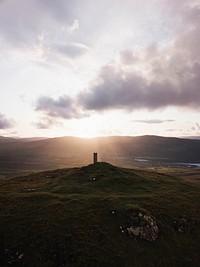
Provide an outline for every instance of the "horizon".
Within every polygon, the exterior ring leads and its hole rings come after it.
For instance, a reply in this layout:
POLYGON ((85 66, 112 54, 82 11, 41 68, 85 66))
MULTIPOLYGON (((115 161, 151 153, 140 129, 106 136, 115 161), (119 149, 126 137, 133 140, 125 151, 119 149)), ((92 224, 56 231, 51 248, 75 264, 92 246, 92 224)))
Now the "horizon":
POLYGON ((0 138, 10 138, 19 140, 22 139, 36 139, 36 141, 39 140, 51 139, 62 138, 70 138, 87 139, 95 139, 102 138, 127 137, 131 137, 135 138, 140 137, 150 137, 167 138, 173 138, 182 139, 199 140, 200 138, 200 136, 165 136, 157 135, 146 134, 142 135, 134 135, 136 136, 130 135, 111 135, 101 136, 85 137, 72 135, 56 136, 44 137, 46 136, 28 136, 24 137, 14 136, 6 136, 0 135, 0 138))
POLYGON ((153 1, 141 0, 113 1, 103 2, 99 0, 88 1, 74 0, 54 2, 34 0, 23 0, 19 2, 11 1, 0 1, 0 79, 0 135, 23 138, 44 136, 48 138, 56 136, 74 136, 85 138, 93 138, 97 136, 132 136, 153 135, 183 138, 200 136, 199 102, 200 96, 200 52, 199 48, 200 38, 200 3, 196 0, 153 1))

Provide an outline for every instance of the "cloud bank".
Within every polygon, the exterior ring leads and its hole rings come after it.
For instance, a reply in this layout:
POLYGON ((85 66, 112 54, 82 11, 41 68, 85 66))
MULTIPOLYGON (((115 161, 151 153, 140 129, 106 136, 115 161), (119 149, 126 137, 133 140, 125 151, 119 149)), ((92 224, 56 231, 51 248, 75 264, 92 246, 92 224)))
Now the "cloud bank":
POLYGON ((155 77, 149 79, 143 75, 136 72, 127 72, 122 69, 116 69, 116 67, 107 66, 103 67, 97 79, 97 83, 79 95, 79 102, 83 107, 84 109, 91 110, 98 110, 119 109, 136 110, 140 109, 153 110, 164 108, 171 106, 194 109, 193 110, 200 108, 200 104, 199 100, 200 96, 200 90, 199 86, 200 82, 200 64, 197 62, 191 62, 186 66, 187 70, 179 73, 181 77, 174 80, 160 73, 155 77), (158 75, 162 75, 163 76, 159 79, 158 75))
MULTIPOLYGON (((86 4, 79 0, 69 1, 38 0, 20 1, 12 0, 8 1, 0 1, 0 46, 12 47, 12 49, 31 50, 34 55, 39 58, 48 58, 60 62, 65 58, 74 61, 97 48, 97 52, 108 51, 118 38, 117 32, 119 31, 119 42, 123 41, 120 49, 113 47, 117 55, 106 63, 103 59, 101 66, 94 70, 97 74, 90 84, 74 97, 64 94, 56 99, 46 96, 41 97, 36 101, 35 110, 44 117, 36 126, 41 129, 48 128, 54 125, 61 119, 65 120, 82 118, 94 112, 100 112, 110 110, 123 110, 129 112, 139 110, 153 111, 173 107, 199 111, 200 105, 200 7, 199 1, 191 0, 166 0, 162 1, 156 0, 151 5, 146 1, 127 1, 125 12, 121 12, 124 2, 119 0, 111 12, 110 8, 114 2, 90 1, 86 4), (148 5, 152 6, 153 14, 152 19, 157 16, 156 22, 160 21, 169 23, 165 29, 170 30, 166 34, 167 38, 163 38, 163 34, 156 30, 155 42, 150 44, 146 38, 148 25, 151 18, 148 13, 148 21, 144 24, 145 31, 137 34, 143 36, 145 41, 136 47, 137 39, 129 37, 138 33, 132 29, 136 20, 132 20, 131 12, 134 5, 139 12, 141 3, 145 5, 145 10, 149 10, 148 5), (115 20, 111 21, 109 16, 113 13, 115 20), (105 15, 105 21, 98 19, 105 15), (127 34, 121 36, 121 32, 125 33, 127 29, 127 34), (164 16, 164 21, 158 16, 164 16), (128 13, 127 20, 123 22, 128 13), (108 35, 114 31, 113 36, 108 35), (177 20, 177 25, 169 22, 173 23, 177 20), (123 42, 126 38, 127 43, 123 42), (117 27, 121 24, 121 28, 117 27), (106 37, 107 27, 108 32, 106 37)), ((10 128, 13 123, 0 113, 0 129, 10 128)), ((162 123, 166 120, 140 120, 141 123, 162 123)), ((140 13, 137 18, 139 26, 143 25, 143 18, 140 13)), ((156 21, 152 20, 152 25, 149 23, 149 30, 155 26, 156 21)))

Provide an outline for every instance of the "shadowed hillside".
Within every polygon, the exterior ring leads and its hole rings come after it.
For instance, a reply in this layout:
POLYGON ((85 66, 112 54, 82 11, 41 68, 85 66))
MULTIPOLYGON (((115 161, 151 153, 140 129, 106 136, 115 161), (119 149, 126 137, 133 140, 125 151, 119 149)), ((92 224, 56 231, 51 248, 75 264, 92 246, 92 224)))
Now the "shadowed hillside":
POLYGON ((98 163, 84 167, 69 169, 61 169, 32 174, 27 176, 0 182, 0 266, 35 266, 39 267, 70 266, 74 267, 81 266, 99 267, 103 266, 146 267, 198 267, 200 259, 199 253, 200 245, 200 195, 199 186, 184 181, 178 178, 152 172, 120 168, 114 166, 107 163, 98 163))

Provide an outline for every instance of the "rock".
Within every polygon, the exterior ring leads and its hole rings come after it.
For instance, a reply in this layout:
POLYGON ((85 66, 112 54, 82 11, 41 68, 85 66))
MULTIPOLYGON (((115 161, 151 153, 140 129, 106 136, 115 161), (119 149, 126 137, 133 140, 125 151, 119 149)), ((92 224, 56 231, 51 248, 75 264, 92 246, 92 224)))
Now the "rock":
POLYGON ((151 242, 155 242, 159 235, 159 229, 155 219, 151 216, 147 214, 142 211, 138 210, 135 209, 128 212, 127 217, 127 222, 125 227, 123 227, 123 231, 127 233, 127 234, 130 238, 134 238, 136 240, 142 239, 151 242))
POLYGON ((111 211, 112 215, 116 215, 116 211, 114 210, 111 211))
POLYGON ((93 178, 89 178, 89 181, 96 181, 96 177, 91 177, 93 178))
POLYGON ((195 222, 191 219, 186 218, 182 217, 179 217, 174 219, 172 225, 175 230, 182 233, 190 233, 194 231, 195 229, 195 222))
POLYGON ((10 265, 18 266, 19 263, 22 262, 23 256, 24 258, 24 253, 22 252, 17 251, 6 248, 4 253, 6 262, 10 265))
POLYGON ((25 253, 21 253, 18 257, 19 261, 20 260, 23 258, 24 254, 25 253))
POLYGON ((28 192, 33 192, 37 190, 32 188, 28 188, 23 191, 28 192))

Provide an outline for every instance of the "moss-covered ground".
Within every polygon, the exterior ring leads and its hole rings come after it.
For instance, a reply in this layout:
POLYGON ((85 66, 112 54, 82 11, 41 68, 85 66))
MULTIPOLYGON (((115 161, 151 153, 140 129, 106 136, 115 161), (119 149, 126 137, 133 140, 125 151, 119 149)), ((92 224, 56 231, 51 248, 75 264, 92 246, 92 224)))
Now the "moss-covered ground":
POLYGON ((98 163, 80 168, 65 169, 36 173, 26 176, 0 182, 0 266, 52 267, 56 266, 83 267, 107 266, 140 267, 200 267, 200 186, 168 175, 144 171, 120 168, 111 165, 107 163, 98 163), (125 228, 128 212, 138 209, 154 217, 159 228, 159 236, 155 242, 131 238, 121 230, 125 228))

